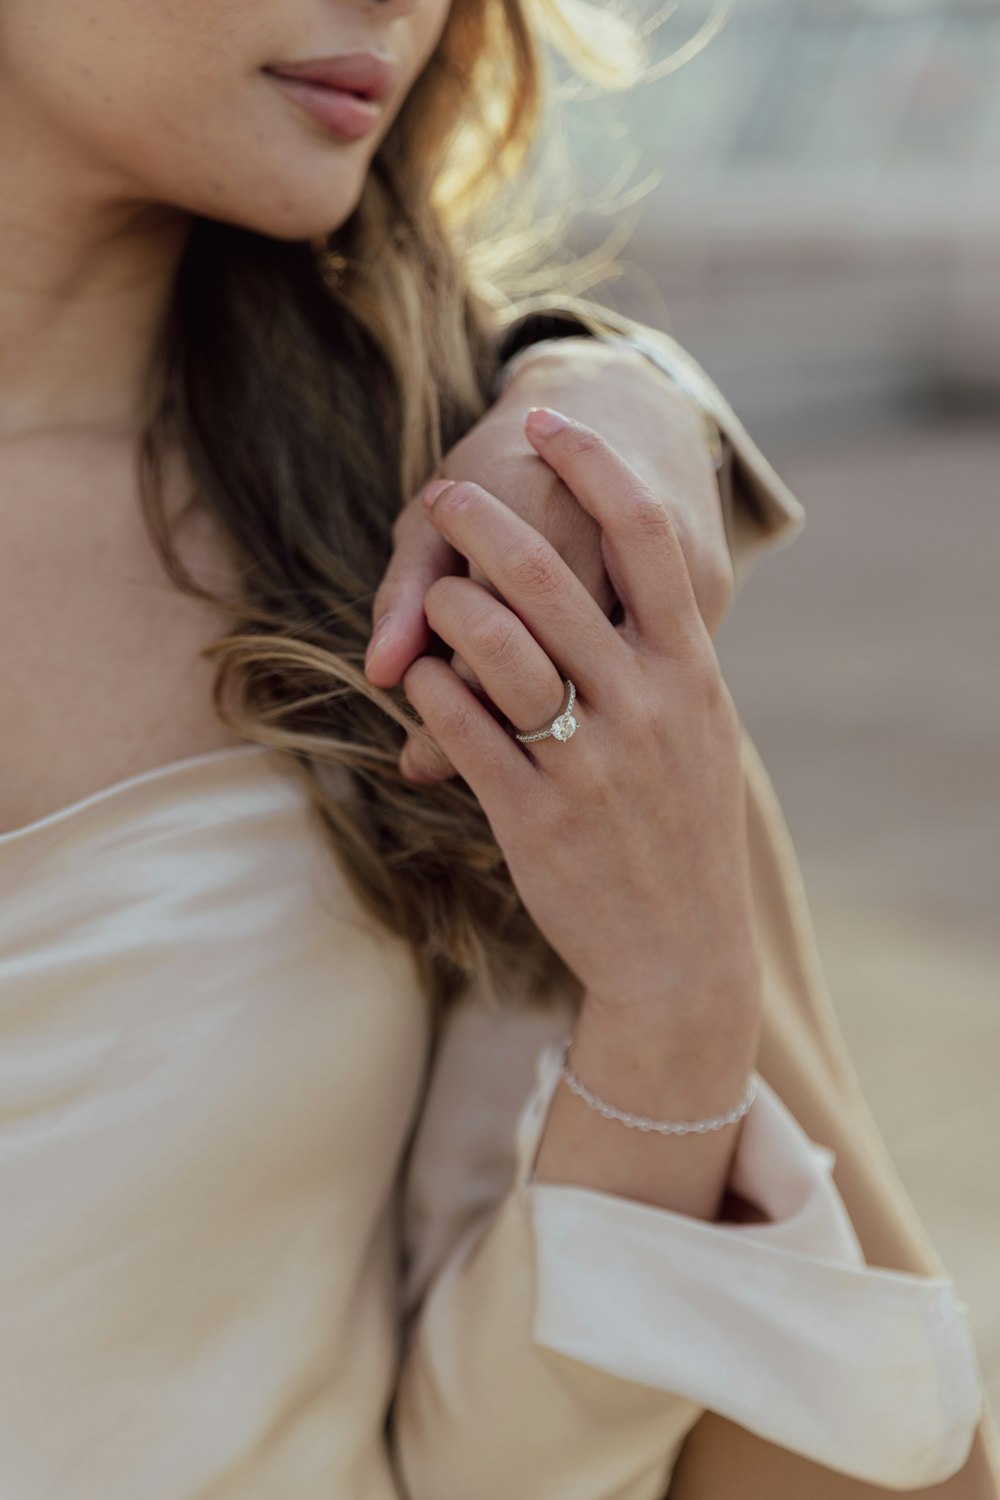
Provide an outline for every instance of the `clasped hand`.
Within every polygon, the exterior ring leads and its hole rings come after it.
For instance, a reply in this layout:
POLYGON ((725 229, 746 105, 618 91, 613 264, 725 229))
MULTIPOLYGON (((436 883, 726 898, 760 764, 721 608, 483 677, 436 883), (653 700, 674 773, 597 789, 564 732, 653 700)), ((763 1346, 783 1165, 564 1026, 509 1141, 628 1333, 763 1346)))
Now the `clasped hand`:
POLYGON ((612 1005, 699 1005, 712 985, 726 986, 747 972, 754 946, 742 776, 740 721, 699 608, 678 536, 663 503, 636 471, 595 430, 542 409, 527 416, 524 431, 537 456, 555 472, 599 529, 602 560, 622 617, 614 622, 546 538, 489 491, 468 481, 426 485, 426 517, 479 576, 438 576, 423 596, 427 624, 470 665, 489 704, 441 657, 421 655, 405 670, 402 687, 426 728, 480 801, 524 903, 542 932, 597 1002, 612 1005), (561 706, 567 676, 576 684, 579 731, 565 744, 551 737, 528 746, 514 739, 512 728, 531 731, 548 723, 561 706))

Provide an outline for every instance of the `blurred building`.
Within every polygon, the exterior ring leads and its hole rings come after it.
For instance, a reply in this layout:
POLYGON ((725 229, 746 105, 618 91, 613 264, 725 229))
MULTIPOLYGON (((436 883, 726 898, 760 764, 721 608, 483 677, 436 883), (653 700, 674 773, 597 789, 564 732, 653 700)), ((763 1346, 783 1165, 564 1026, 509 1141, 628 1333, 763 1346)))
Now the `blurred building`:
POLYGON ((628 141, 638 149, 633 181, 653 173, 659 182, 634 210, 639 225, 624 254, 632 273, 610 293, 622 309, 669 326, 700 356, 752 422, 800 424, 901 402, 993 402, 1000 398, 1000 4, 992 0, 741 0, 719 8, 704 0, 682 0, 658 32, 658 54, 666 58, 725 10, 729 17, 716 37, 677 71, 631 92, 570 108, 571 131, 588 194, 610 179, 628 141))

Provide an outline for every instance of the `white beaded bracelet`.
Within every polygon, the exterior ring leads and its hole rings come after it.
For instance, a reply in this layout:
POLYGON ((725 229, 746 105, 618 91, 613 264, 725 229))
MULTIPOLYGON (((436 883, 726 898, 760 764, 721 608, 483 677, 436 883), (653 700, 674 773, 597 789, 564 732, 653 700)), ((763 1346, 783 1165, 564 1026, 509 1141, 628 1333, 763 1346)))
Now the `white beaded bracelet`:
POLYGON ((646 1132, 673 1134, 703 1133, 718 1130, 729 1124, 734 1123, 748 1112, 757 1094, 757 1074, 752 1073, 741 1101, 734 1109, 725 1114, 697 1121, 658 1121, 619 1110, 596 1096, 579 1080, 568 1063, 568 1054, 573 1038, 572 1034, 566 1034, 561 1045, 561 1075, 571 1090, 605 1118, 618 1120, 625 1125, 646 1132))

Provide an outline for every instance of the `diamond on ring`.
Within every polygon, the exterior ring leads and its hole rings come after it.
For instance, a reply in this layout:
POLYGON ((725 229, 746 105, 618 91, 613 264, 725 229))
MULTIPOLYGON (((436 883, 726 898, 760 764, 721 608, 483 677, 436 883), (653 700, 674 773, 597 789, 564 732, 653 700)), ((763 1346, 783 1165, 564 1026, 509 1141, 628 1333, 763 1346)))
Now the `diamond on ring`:
POLYGON ((575 686, 568 677, 565 681, 568 698, 564 708, 548 727, 533 733, 515 732, 515 738, 522 743, 533 743, 550 736, 562 742, 569 739, 575 732, 578 727, 578 721, 572 713, 576 697, 575 686))

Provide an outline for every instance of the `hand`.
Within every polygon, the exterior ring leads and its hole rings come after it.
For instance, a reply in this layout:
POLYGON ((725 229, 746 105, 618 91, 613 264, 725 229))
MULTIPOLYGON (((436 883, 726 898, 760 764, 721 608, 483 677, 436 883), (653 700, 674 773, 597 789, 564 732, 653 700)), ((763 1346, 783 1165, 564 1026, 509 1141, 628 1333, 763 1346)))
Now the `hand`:
POLYGON ((570 740, 521 745, 443 657, 421 656, 406 670, 402 686, 425 726, 479 799, 523 901, 543 934, 599 1004, 637 1014, 666 1005, 681 1013, 714 989, 731 992, 752 968, 755 952, 738 715, 697 605, 678 537, 663 504, 624 459, 591 429, 570 421, 548 436, 543 412, 526 421, 528 440, 599 527, 603 563, 624 615, 615 626, 547 539, 491 493, 470 482, 428 486, 428 516, 437 533, 482 573, 490 587, 457 575, 438 578, 425 592, 424 606, 430 627, 469 663, 496 711, 527 732, 548 723, 562 705, 564 676, 576 684, 579 729, 570 740))
MULTIPOLYGON (((713 635, 726 614, 733 590, 733 575, 716 480, 699 412, 650 362, 630 349, 592 339, 564 339, 525 358, 500 400, 449 453, 441 470, 446 478, 478 481, 544 534, 605 612, 610 615, 616 602, 602 559, 598 527, 557 473, 539 460, 524 438, 522 419, 526 406, 556 403, 592 426, 596 422, 660 496, 674 524, 703 619, 713 635)), ((384 688, 396 685, 409 665, 429 644, 430 635, 423 613, 424 593, 434 579, 469 569, 465 559, 426 519, 419 495, 402 511, 394 527, 395 551, 374 599, 373 620, 376 630, 391 610, 391 621, 366 669, 371 680, 384 688)), ((439 781, 454 773, 440 747, 420 748, 410 739, 400 755, 401 772, 416 781, 439 781)), ((475 672, 459 655, 452 659, 455 670, 475 687, 475 672)), ((485 576, 473 566, 468 575, 488 586, 485 576)))

